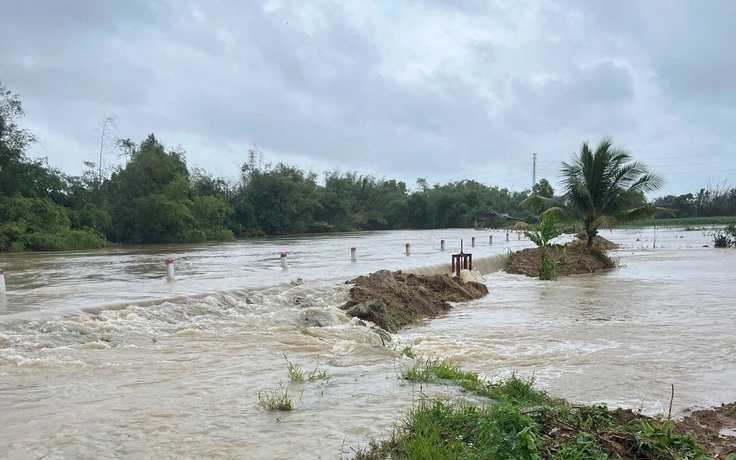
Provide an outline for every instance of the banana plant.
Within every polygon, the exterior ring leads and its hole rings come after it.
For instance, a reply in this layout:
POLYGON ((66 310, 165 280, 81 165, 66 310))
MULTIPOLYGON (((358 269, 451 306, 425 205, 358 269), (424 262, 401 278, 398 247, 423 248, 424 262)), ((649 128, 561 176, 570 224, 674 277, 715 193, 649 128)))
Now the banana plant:
POLYGON ((540 268, 540 279, 547 280, 557 280, 557 270, 556 263, 550 258, 548 249, 550 241, 559 236, 563 232, 555 227, 554 220, 554 216, 552 212, 546 212, 538 230, 531 232, 528 231, 524 234, 541 249, 542 256, 542 260, 540 268))

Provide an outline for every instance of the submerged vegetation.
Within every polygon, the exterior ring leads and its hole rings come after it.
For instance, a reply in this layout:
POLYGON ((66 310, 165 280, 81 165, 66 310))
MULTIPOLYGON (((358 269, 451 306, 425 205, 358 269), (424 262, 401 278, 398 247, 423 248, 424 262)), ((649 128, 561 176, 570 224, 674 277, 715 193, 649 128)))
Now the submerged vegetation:
POLYGON ((457 363, 447 359, 418 359, 413 367, 402 373, 402 378, 416 382, 457 385, 468 392, 489 399, 486 404, 475 404, 464 400, 456 401, 434 400, 421 395, 412 411, 399 421, 389 440, 372 442, 369 447, 357 453, 356 460, 403 459, 526 459, 531 460, 554 459, 707 459, 710 453, 699 445, 694 435, 678 432, 675 422, 648 417, 628 410, 612 410, 604 406, 576 406, 534 388, 533 382, 512 374, 508 379, 494 383, 481 379, 478 374, 462 371, 457 363))
POLYGON ((298 365, 291 362, 286 355, 284 355, 287 365, 287 370, 290 381, 301 383, 308 381, 319 380, 329 381, 330 378, 326 370, 321 370, 317 368, 309 372, 304 371, 301 366, 298 365))
POLYGON ((731 247, 736 247, 736 223, 732 223, 727 228, 718 230, 713 233, 714 245, 716 247, 722 248, 731 247))
POLYGON ((293 408, 293 401, 289 394, 288 385, 280 381, 277 389, 261 390, 258 393, 259 404, 263 407, 271 411, 277 410, 280 411, 291 411, 293 408))
POLYGON ((261 406, 270 411, 290 411, 294 409, 295 403, 289 391, 289 387, 290 383, 298 384, 298 388, 300 396, 304 391, 303 383, 319 380, 325 384, 329 384, 330 377, 326 370, 321 370, 317 368, 309 372, 304 371, 302 367, 294 363, 285 355, 283 355, 286 363, 289 382, 285 383, 282 381, 278 381, 278 387, 274 389, 263 389, 258 391, 258 401, 261 406))

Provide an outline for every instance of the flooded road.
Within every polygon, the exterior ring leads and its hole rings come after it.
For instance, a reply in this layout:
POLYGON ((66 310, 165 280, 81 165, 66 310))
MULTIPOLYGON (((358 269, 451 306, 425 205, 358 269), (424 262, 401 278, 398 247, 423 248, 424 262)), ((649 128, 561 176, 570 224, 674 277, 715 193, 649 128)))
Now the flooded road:
MULTIPOLYGON (((349 458, 372 437, 387 437, 394 423, 418 398, 419 388, 398 379, 398 373, 412 362, 395 351, 410 345, 421 356, 454 356, 465 368, 495 379, 515 372, 535 379, 539 387, 576 402, 605 402, 655 413, 667 411, 672 383, 677 388, 672 412, 682 415, 687 408, 736 401, 735 319, 736 252, 701 247, 712 242, 707 232, 645 229, 602 234, 623 246, 613 254, 622 266, 609 272, 546 282, 496 271, 486 276, 491 295, 456 307, 449 315, 412 326, 394 335, 392 346, 385 347, 377 333, 342 315, 337 307, 347 299, 346 279, 381 269, 435 270, 459 250, 460 240, 477 261, 483 261, 532 244, 498 232, 463 230, 380 232, 302 238, 266 239, 221 245, 124 248, 77 254, 14 254, 0 258, 9 292, 0 305, 0 451, 8 458, 349 458), (295 403, 293 412, 269 412, 259 405, 259 396, 285 390, 295 403), (288 382, 287 359, 308 372, 317 370, 327 377, 302 383, 288 382), (305 315, 323 313, 333 319, 330 327, 306 327, 305 315), (175 258, 177 282, 165 283, 163 259, 175 258), (288 269, 280 268, 279 252, 288 252, 288 269), (350 262, 350 247, 357 247, 358 262, 350 262), (446 252, 439 251, 441 239, 446 240, 446 252), (405 254, 405 243, 411 243, 411 256, 405 254)), ((425 386, 422 391, 442 397, 452 390, 425 386)))

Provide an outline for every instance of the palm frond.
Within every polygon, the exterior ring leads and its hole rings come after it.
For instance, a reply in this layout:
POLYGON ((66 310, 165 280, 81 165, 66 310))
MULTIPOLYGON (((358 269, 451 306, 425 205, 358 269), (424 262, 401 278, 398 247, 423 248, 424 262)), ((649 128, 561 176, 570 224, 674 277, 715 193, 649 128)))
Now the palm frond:
POLYGON ((611 228, 622 222, 652 215, 652 207, 646 203, 645 193, 659 189, 664 182, 661 176, 649 172, 646 165, 632 160, 630 152, 621 148, 614 148, 612 138, 605 137, 593 151, 587 141, 582 144, 579 153, 574 154, 571 162, 562 162, 563 203, 556 204, 549 202, 544 203, 548 209, 564 217, 582 220, 587 231, 599 228, 611 228))

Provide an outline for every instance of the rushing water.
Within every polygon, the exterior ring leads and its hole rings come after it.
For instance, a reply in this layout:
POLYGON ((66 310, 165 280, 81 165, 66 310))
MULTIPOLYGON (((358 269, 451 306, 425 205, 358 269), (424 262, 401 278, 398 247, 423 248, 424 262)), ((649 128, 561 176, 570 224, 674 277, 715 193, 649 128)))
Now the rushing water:
POLYGON ((447 315, 415 325, 393 336, 392 346, 383 346, 380 335, 343 315, 337 307, 347 299, 347 279, 384 268, 423 271, 435 270, 463 245, 482 269, 491 270, 500 255, 531 244, 499 233, 464 230, 382 232, 248 241, 222 245, 125 248, 82 253, 2 255, 8 294, 0 297, 0 458, 265 458, 347 458, 372 437, 387 437, 395 420, 411 407, 420 391, 435 396, 457 396, 448 388, 409 385, 396 377, 412 361, 394 351, 410 344, 419 355, 455 357, 465 368, 495 379, 514 371, 535 378, 538 386, 576 402, 600 402, 666 413, 673 384, 676 390, 673 412, 680 415, 689 407, 709 406, 736 400, 735 311, 736 252, 701 247, 712 242, 706 232, 645 229, 603 235, 624 245, 616 254, 621 268, 605 273, 564 278, 552 283, 498 272, 487 274, 490 296, 459 305, 447 315), (269 412, 259 405, 259 397, 280 390, 282 384, 296 405, 292 412, 269 412), (324 370, 330 378, 289 384, 286 359, 307 371, 324 370), (163 259, 174 257, 178 280, 165 282, 163 259), (327 327, 310 327, 315 316, 332 324, 327 327), (288 269, 280 267, 279 252, 288 252, 288 269), (350 247, 356 247, 357 262, 350 261, 350 247), (446 252, 440 251, 440 239, 446 239, 446 252), (411 255, 405 255, 405 243, 411 243, 411 255))

